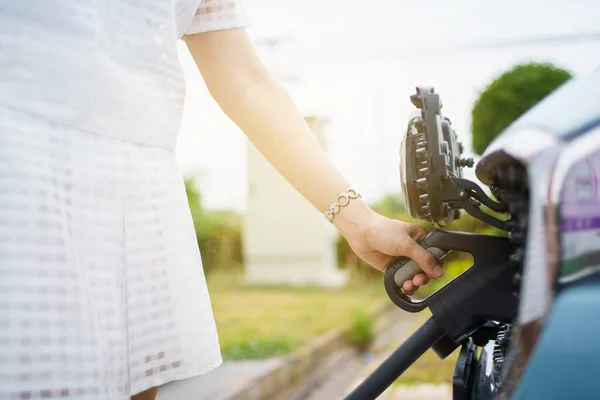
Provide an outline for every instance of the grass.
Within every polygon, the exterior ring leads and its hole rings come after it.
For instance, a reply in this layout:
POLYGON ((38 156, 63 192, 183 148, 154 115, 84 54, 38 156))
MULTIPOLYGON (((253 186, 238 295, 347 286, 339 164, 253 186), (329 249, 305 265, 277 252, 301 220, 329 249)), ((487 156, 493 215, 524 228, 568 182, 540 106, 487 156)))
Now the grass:
MULTIPOLYGON (((353 343, 359 348, 366 348, 372 339, 372 322, 368 317, 369 311, 389 300, 383 287, 382 279, 370 280, 358 280, 342 289, 330 290, 314 287, 301 288, 245 286, 242 282, 241 269, 235 268, 223 273, 223 269, 217 269, 207 279, 224 358, 229 360, 260 359, 288 354, 312 338, 336 328, 348 329, 353 343)), ((457 351, 446 360, 442 361, 430 350, 402 377, 401 383, 406 384, 413 382, 445 382, 451 380, 457 351)), ((444 278, 432 282, 419 290, 425 297, 471 265, 471 260, 453 260, 447 264, 444 278)))
POLYGON ((261 359, 286 354, 294 350, 312 338, 336 328, 350 328, 357 313, 367 313, 387 299, 381 281, 353 285, 337 290, 330 290, 318 288, 266 287, 251 287, 243 285, 239 274, 214 273, 208 277, 208 284, 223 354, 225 359, 261 359))
POLYGON ((348 335, 351 342, 359 351, 363 351, 367 350, 373 341, 375 335, 373 318, 368 314, 361 310, 358 310, 354 316, 349 329, 348 335))

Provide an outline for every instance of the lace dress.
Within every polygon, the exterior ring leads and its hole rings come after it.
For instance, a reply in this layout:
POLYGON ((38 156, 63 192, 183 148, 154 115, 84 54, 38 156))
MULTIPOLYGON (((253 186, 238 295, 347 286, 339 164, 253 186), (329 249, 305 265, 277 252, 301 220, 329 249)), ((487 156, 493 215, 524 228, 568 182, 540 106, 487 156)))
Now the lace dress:
POLYGON ((202 374, 222 363, 218 339, 186 195, 174 152, 184 99, 184 82, 177 55, 177 41, 182 35, 245 26, 245 17, 237 0, 61 0, 43 1, 3 0, 0 9, 0 399, 123 399, 154 386, 202 374))

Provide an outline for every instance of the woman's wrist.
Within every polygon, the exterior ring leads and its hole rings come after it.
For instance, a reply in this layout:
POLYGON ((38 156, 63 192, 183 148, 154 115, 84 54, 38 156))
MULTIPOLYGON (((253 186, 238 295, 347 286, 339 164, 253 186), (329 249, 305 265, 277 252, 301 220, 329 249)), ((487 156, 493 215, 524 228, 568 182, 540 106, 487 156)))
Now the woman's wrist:
POLYGON ((334 215, 333 223, 345 238, 365 231, 371 224, 377 214, 370 208, 362 198, 359 197, 351 200, 346 206, 341 208, 339 212, 334 215))

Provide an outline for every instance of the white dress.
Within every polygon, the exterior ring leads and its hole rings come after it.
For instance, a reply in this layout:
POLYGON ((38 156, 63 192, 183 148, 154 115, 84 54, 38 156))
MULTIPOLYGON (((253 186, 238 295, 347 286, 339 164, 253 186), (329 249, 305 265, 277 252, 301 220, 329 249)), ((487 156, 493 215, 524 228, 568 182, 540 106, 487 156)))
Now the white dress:
POLYGON ((0 399, 34 399, 123 400, 150 387, 202 374, 222 363, 216 329, 186 195, 174 150, 184 99, 184 82, 177 54, 177 41, 182 35, 245 26, 245 16, 236 0, 2 0, 0 7, 0 399))

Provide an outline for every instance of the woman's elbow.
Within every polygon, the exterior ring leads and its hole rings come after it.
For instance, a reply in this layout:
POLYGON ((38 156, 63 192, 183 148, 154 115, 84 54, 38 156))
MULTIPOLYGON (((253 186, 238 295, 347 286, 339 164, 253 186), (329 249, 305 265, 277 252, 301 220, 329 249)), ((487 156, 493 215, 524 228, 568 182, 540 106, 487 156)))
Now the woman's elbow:
POLYGON ((266 71, 248 72, 236 77, 227 76, 227 73, 219 77, 216 81, 211 83, 207 82, 208 89, 211 96, 220 107, 226 112, 232 108, 236 108, 243 107, 247 102, 252 101, 271 84, 272 79, 269 73, 266 71))

